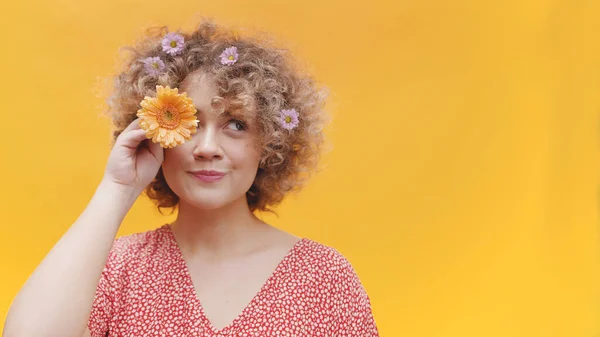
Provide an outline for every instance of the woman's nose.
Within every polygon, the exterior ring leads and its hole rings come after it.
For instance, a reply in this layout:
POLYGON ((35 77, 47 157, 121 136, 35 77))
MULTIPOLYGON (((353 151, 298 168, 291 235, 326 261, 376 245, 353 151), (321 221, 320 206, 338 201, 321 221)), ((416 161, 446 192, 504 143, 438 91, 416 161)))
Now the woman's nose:
POLYGON ((211 127, 207 127, 203 128, 198 128, 197 134, 192 137, 195 143, 195 147, 193 152, 194 158, 202 158, 207 159, 220 158, 221 156, 220 148, 219 146, 217 137, 218 137, 216 129, 211 127))

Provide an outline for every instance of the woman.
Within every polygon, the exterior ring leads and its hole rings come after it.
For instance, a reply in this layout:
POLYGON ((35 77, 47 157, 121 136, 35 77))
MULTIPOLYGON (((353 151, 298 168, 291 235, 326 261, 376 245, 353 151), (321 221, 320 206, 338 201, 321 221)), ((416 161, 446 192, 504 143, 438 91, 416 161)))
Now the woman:
POLYGON ((164 30, 143 40, 134 48, 134 55, 117 78, 108 107, 116 128, 114 145, 109 157, 104 176, 86 209, 40 264, 15 299, 6 320, 4 337, 45 336, 350 336, 378 336, 368 296, 349 262, 336 250, 306 238, 300 238, 273 227, 257 218, 254 211, 268 211, 280 202, 287 193, 298 189, 315 166, 323 140, 322 129, 325 118, 323 107, 326 94, 294 67, 285 51, 269 46, 266 42, 236 35, 209 22, 204 22, 191 34, 168 33, 164 30), (157 229, 114 239, 124 217, 142 190, 160 207, 179 210, 176 220, 157 229))

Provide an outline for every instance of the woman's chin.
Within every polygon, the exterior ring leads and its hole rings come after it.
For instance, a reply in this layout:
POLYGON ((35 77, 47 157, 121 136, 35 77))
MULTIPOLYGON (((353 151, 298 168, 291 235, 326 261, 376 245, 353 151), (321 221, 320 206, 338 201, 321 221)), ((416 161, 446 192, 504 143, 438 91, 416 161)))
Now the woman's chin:
POLYGON ((222 208, 230 205, 238 200, 231 196, 227 196, 216 194, 210 193, 204 194, 200 195, 193 195, 187 198, 186 202, 195 208, 203 210, 214 210, 222 208))

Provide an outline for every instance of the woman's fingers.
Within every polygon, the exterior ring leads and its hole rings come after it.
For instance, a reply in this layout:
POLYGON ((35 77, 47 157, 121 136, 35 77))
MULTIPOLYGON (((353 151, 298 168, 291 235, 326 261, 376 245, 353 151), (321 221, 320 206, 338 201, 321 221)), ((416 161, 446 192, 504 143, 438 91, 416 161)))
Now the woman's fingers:
POLYGON ((146 131, 142 129, 135 129, 123 134, 123 139, 122 137, 121 145, 129 148, 136 149, 143 140, 147 139, 146 135, 146 131))

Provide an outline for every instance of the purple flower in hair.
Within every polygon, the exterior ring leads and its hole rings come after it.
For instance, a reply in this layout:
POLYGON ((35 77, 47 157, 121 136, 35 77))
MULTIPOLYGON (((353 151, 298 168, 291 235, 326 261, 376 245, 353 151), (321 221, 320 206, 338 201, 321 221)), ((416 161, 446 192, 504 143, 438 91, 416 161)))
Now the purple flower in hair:
POLYGON ((231 65, 235 63, 238 59, 237 47, 233 46, 225 49, 220 56, 221 60, 221 64, 226 65, 231 65))
POLYGON ((182 35, 175 33, 167 33, 163 39, 161 44, 163 51, 169 54, 174 56, 179 54, 183 51, 184 45, 184 38, 182 35))
POLYGON ((282 109, 280 115, 280 122, 283 128, 290 130, 291 130, 298 126, 299 122, 298 116, 299 118, 299 116, 298 112, 294 109, 288 109, 290 110, 282 109))
POLYGON ((144 64, 144 68, 146 72, 150 75, 155 76, 159 76, 161 72, 165 69, 165 65, 163 61, 158 57, 148 57, 142 60, 144 64))

